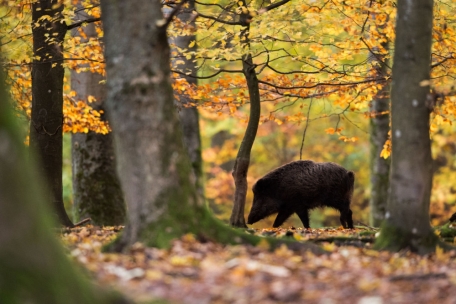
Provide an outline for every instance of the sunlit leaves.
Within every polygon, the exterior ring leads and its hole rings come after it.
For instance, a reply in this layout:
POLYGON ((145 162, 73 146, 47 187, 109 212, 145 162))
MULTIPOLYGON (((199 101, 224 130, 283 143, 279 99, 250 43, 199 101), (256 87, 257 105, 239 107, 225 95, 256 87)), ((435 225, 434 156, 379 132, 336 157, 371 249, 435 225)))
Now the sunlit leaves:
MULTIPOLYGON (((27 117, 31 115, 31 65, 34 60, 41 62, 48 60, 52 60, 52 56, 46 54, 43 58, 39 56, 32 57, 32 38, 31 33, 32 27, 43 26, 48 22, 53 21, 60 16, 45 15, 31 25, 31 6, 24 5, 22 0, 8 2, 9 10, 4 10, 5 15, 0 23, 1 29, 6 28, 2 32, 8 34, 1 37, 2 53, 5 58, 8 77, 12 98, 18 111, 27 117)), ((99 22, 95 27, 98 38, 88 39, 83 27, 76 29, 81 37, 72 37, 68 34, 64 46, 64 59, 63 66, 81 72, 88 71, 105 75, 103 50, 100 41, 102 31, 99 22)), ((95 101, 91 96, 88 101, 74 100, 75 95, 69 91, 69 79, 65 77, 64 112, 64 132, 84 132, 93 131, 105 134, 110 131, 109 126, 101 118, 101 113, 93 109, 87 104, 95 101)), ((64 21, 68 24, 72 23, 80 10, 76 8, 77 0, 65 0, 64 21)), ((85 13, 92 18, 100 18, 99 1, 86 1, 81 1, 85 13)), ((55 37, 45 33, 48 43, 56 41, 55 37)), ((55 66, 59 63, 53 62, 51 66, 55 66)))

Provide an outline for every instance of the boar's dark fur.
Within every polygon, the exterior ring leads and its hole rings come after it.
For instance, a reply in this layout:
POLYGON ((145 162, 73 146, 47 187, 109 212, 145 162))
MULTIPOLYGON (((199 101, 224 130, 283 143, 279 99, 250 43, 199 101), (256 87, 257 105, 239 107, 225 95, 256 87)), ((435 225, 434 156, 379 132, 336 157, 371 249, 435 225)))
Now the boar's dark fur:
POLYGON ((278 214, 272 227, 278 227, 284 223, 293 213, 297 213, 305 228, 310 228, 309 223, 309 210, 318 207, 331 207, 340 211, 340 221, 344 228, 353 228, 352 212, 350 206, 354 184, 354 173, 334 163, 329 162, 319 163, 308 160, 302 161, 295 161, 282 166, 270 172, 256 182, 252 189, 254 194, 252 208, 248 217, 248 224, 252 224, 261 220, 277 212, 278 214))

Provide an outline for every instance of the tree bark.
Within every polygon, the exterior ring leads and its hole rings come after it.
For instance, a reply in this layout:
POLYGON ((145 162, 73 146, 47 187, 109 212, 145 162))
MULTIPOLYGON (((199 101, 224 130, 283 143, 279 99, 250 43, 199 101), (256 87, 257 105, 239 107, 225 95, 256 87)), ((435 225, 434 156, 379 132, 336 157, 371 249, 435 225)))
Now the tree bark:
MULTIPOLYGON (((389 180, 390 162, 390 158, 386 159, 380 156, 383 146, 388 138, 390 114, 383 114, 372 118, 370 126, 371 156, 371 188, 370 209, 371 207, 370 222, 371 226, 379 227, 383 221, 385 216, 387 203, 389 180)), ((387 111, 389 111, 389 105, 390 101, 389 97, 381 97, 380 93, 389 95, 389 86, 385 86, 379 93, 372 102, 371 111, 377 113, 387 111)))
MULTIPOLYGON (((230 224, 235 227, 247 228, 244 215, 246 197, 248 189, 247 177, 250 161, 250 154, 256 135, 258 128, 261 112, 261 107, 259 89, 259 85, 254 63, 251 55, 247 53, 243 58, 243 73, 246 79, 250 98, 250 106, 249 121, 236 158, 232 174, 235 184, 235 192, 233 209, 230 218, 230 224)), ((240 20, 243 25, 240 35, 246 49, 249 47, 250 16, 249 13, 241 13, 240 20)), ((245 0, 242 5, 247 6, 245 0)))
POLYGON ((128 303, 118 295, 106 293, 94 288, 68 260, 59 243, 52 233, 53 224, 49 207, 45 202, 44 195, 50 191, 43 191, 44 184, 27 156, 5 94, 4 79, 0 76, 0 173, 0 229, 0 303, 66 303, 70 304, 93 303, 128 303))
POLYGON ((432 163, 429 133, 429 117, 431 104, 428 99, 430 90, 429 85, 421 82, 430 79, 430 66, 432 34, 433 0, 399 0, 397 21, 393 72, 392 97, 392 160, 390 185, 386 216, 381 228, 381 233, 376 242, 376 248, 396 251, 406 248, 421 254, 433 252, 438 240, 431 228, 429 218, 429 210, 432 179, 432 163))
MULTIPOLYGON (((179 115, 180 121, 183 131, 184 142, 192 165, 193 171, 196 177, 196 182, 198 190, 201 194, 203 193, 202 180, 202 166, 201 143, 198 108, 194 107, 186 107, 189 103, 194 102, 185 94, 181 94, 179 103, 183 106, 179 110, 179 115)), ((194 16, 191 12, 194 10, 195 6, 194 0, 187 1, 188 7, 179 13, 178 18, 183 22, 187 22, 196 30, 195 20, 194 16)), ((196 45, 189 49, 189 45, 191 41, 196 40, 196 36, 194 33, 193 35, 179 36, 172 39, 172 43, 177 47, 183 49, 187 48, 191 51, 196 51, 196 45)), ((177 58, 184 61, 184 64, 179 65, 179 69, 187 72, 191 72, 191 76, 196 74, 195 64, 191 60, 184 58, 177 58)), ((192 77, 182 76, 191 85, 197 85, 197 79, 192 77)))
MULTIPOLYGON (((74 195, 73 208, 76 221, 91 217, 92 224, 103 226, 124 224, 126 213, 124 199, 119 180, 117 176, 113 139, 113 133, 101 134, 90 131, 86 133, 77 133, 72 135, 72 157, 73 191, 74 195)), ((100 111, 105 111, 104 102, 106 98, 106 86, 99 83, 106 78, 101 75, 88 71, 79 73, 71 71, 71 84, 72 90, 76 91, 79 99, 87 100, 90 95, 96 97, 96 102, 90 104, 94 109, 100 111)), ((90 24, 85 27, 84 31, 88 38, 97 37, 94 24, 90 24)), ((84 13, 78 13, 78 19, 86 20, 90 17, 84 13)), ((78 30, 74 29, 74 35, 78 35, 78 30)), ((102 118, 106 119, 106 115, 102 114, 102 118)))
MULTIPOLYGON (((171 240, 187 233, 194 233, 198 238, 232 244, 245 243, 256 244, 262 239, 230 228, 214 218, 209 212, 196 190, 191 165, 182 140, 182 132, 173 102, 173 91, 170 83, 169 48, 166 33, 166 22, 161 13, 160 2, 145 0, 102 0, 101 4, 105 37, 105 50, 107 65, 107 77, 108 93, 107 104, 115 137, 116 151, 118 158, 118 171, 128 208, 128 222, 122 235, 118 240, 109 246, 108 250, 121 251, 139 240, 147 245, 162 247, 169 247, 171 240)), ((293 245, 316 252, 322 252, 319 248, 311 244, 301 244, 293 243, 293 245)), ((283 240, 272 239, 267 241, 273 246, 288 242, 283 240)))
POLYGON ((62 65, 63 57, 62 50, 64 37, 67 29, 62 17, 63 4, 57 0, 43 0, 32 3, 33 35, 33 48, 34 56, 32 70, 32 106, 30 130, 30 149, 37 155, 40 172, 47 184, 53 209, 61 225, 72 227, 73 225, 67 214, 64 207, 62 189, 62 136, 63 114, 63 87, 64 69, 62 65), (50 17, 41 19, 46 15, 50 17))
MULTIPOLYGON (((379 227, 383 221, 386 211, 388 192, 390 165, 390 158, 386 159, 380 156, 384 145, 388 138, 388 133, 390 129, 390 114, 379 114, 390 111, 390 85, 388 83, 379 91, 372 101, 370 107, 370 111, 376 115, 370 119, 370 148, 371 152, 370 159, 370 174, 371 186, 370 209, 370 226, 379 227)), ((383 76, 386 77, 388 73, 387 61, 386 54, 380 54, 376 48, 372 49, 376 53, 372 60, 378 64, 376 67, 376 73, 379 77, 383 76)), ((383 48, 388 49, 389 44, 386 42, 382 44, 383 48)))
POLYGON ((233 226, 246 228, 244 213, 246 197, 248 188, 247 177, 250 161, 251 150, 255 139, 260 119, 261 109, 258 80, 257 78, 254 64, 250 55, 245 55, 243 59, 243 72, 246 79, 250 97, 250 105, 249 122, 238 152, 232 174, 236 185, 234 204, 230 220, 230 224, 233 226))

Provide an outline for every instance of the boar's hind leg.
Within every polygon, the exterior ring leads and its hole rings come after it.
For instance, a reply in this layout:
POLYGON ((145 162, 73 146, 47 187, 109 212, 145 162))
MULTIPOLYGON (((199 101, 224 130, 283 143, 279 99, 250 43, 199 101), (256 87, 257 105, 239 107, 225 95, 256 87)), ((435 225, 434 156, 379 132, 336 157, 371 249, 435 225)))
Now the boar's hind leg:
POLYGON ((273 224, 273 228, 276 228, 282 225, 282 224, 295 212, 291 210, 281 209, 280 210, 273 224))
POLYGON ((350 228, 350 229, 354 228, 353 223, 352 216, 352 212, 349 208, 348 210, 341 210, 340 213, 341 213, 340 217, 340 221, 343 227, 346 228, 350 228))
POLYGON ((304 209, 296 212, 301 220, 305 228, 310 228, 309 217, 308 209, 304 209))

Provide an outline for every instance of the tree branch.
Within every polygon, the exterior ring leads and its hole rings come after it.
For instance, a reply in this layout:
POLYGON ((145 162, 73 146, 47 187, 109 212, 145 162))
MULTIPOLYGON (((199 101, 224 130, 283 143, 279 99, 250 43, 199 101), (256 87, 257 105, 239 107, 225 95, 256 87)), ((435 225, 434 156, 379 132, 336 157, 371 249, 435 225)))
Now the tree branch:
POLYGON ((160 25, 160 28, 168 29, 167 28, 172 21, 172 20, 177 14, 181 9, 183 5, 188 1, 186 0, 184 0, 178 4, 165 19, 165 20, 164 24, 160 25))
POLYGON ((226 70, 222 69, 213 74, 208 76, 203 76, 189 75, 180 71, 175 70, 171 70, 172 73, 175 73, 189 77, 199 79, 209 79, 218 75, 219 74, 224 72, 229 73, 243 73, 243 71, 241 70, 226 70))
POLYGON ((92 19, 88 19, 77 22, 70 25, 67 25, 67 30, 70 30, 78 27, 82 25, 96 22, 101 21, 101 18, 90 18, 92 19))
POLYGON ((197 17, 201 17, 225 24, 230 25, 243 25, 243 23, 239 22, 228 21, 224 20, 214 17, 202 14, 203 13, 197 12, 197 17))
POLYGON ((283 0, 281 1, 280 1, 276 3, 270 5, 262 9, 264 11, 269 11, 278 7, 285 4, 291 0, 283 0))
POLYGON ((374 82, 383 82, 387 80, 383 78, 373 78, 371 79, 354 82, 340 83, 318 83, 308 86, 293 86, 291 87, 279 86, 272 83, 260 80, 259 79, 259 83, 280 89, 288 89, 286 90, 293 89, 307 89, 314 88, 320 86, 347 86, 360 84, 374 82))

